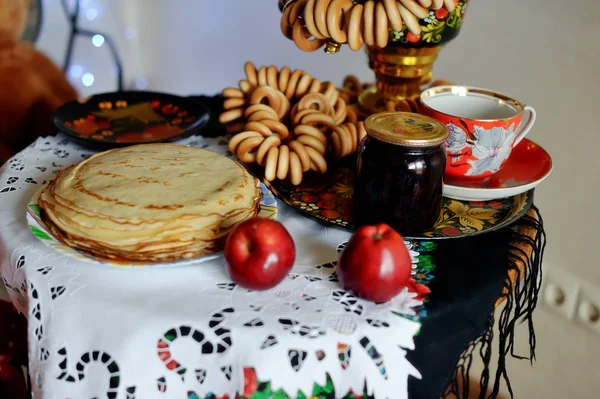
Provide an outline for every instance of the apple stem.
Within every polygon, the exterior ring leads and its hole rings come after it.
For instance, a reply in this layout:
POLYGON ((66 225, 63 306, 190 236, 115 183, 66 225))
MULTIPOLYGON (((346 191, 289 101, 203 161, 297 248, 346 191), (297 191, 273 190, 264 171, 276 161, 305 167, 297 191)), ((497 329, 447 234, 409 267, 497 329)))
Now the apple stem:
POLYGON ((382 234, 378 232, 373 235, 373 240, 378 241, 382 239, 382 234))

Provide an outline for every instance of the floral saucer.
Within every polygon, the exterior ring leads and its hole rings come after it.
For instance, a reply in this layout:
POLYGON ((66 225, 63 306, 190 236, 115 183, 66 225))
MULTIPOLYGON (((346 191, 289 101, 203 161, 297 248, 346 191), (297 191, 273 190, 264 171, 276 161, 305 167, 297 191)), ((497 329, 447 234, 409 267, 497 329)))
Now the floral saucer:
POLYGON ((511 155, 501 169, 493 175, 480 181, 464 181, 454 180, 445 176, 443 196, 464 201, 486 201, 515 196, 526 192, 534 188, 550 175, 553 165, 550 155, 540 146, 532 141, 525 138, 512 150, 511 155))

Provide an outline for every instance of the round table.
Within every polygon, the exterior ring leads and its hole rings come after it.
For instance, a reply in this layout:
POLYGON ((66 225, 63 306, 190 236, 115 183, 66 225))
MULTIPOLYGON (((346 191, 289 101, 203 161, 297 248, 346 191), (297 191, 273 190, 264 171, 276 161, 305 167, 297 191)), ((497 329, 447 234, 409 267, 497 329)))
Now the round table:
MULTIPOLYGON (((297 257, 292 273, 274 289, 259 292, 243 289, 232 282, 226 274, 222 256, 159 266, 117 267, 69 256, 44 243, 43 232, 29 229, 25 218, 27 204, 34 194, 60 170, 91 155, 91 151, 60 135, 39 139, 4 165, 0 179, 0 235, 4 256, 1 260, 1 274, 15 306, 28 316, 29 358, 33 393, 42 397, 156 397, 165 392, 171 397, 203 398, 242 395, 249 398, 254 390, 279 397, 299 397, 331 392, 348 393, 348 398, 366 393, 379 397, 406 397, 408 376, 420 377, 419 371, 406 360, 406 353, 414 349, 414 336, 418 332, 422 301, 406 289, 391 301, 384 304, 375 304, 359 299, 339 286, 335 273, 335 260, 351 233, 342 229, 324 226, 307 219, 283 204, 278 205, 277 219, 285 225, 296 243, 297 257)), ((190 137, 178 143, 206 148, 225 154, 228 148, 223 138, 190 137)), ((419 273, 419 250, 416 244, 407 243, 413 259, 415 273, 419 273)))
MULTIPOLYGON (((306 219, 280 202, 278 218, 289 230, 296 241, 298 257, 291 276, 275 289, 261 294, 236 287, 223 272, 223 258, 168 267, 117 268, 80 261, 51 250, 33 235, 25 223, 26 204, 33 194, 59 170, 92 154, 61 135, 40 139, 3 166, 0 178, 0 240, 5 250, 0 265, 0 272, 15 306, 28 316, 30 372, 33 392, 41 397, 61 396, 70 397, 154 397, 166 394, 192 398, 235 396, 236 391, 248 398, 254 392, 280 397, 354 398, 363 396, 427 398, 456 391, 456 384, 447 384, 466 379, 455 373, 457 360, 463 362, 476 345, 488 345, 492 309, 504 290, 510 310, 499 339, 506 339, 520 313, 530 318, 531 307, 522 303, 535 304, 537 273, 541 256, 543 232, 535 215, 523 219, 519 225, 470 239, 448 240, 432 245, 426 242, 409 243, 415 271, 433 291, 424 308, 412 293, 404 292, 388 304, 376 305, 361 300, 338 288, 334 272, 338 252, 351 233, 306 219), (534 239, 524 240, 523 228, 535 229, 534 239), (524 288, 513 290, 510 281, 525 279, 524 288), (523 249, 524 243, 531 242, 531 251, 523 249)), ((181 142, 226 153, 224 138, 191 137, 181 142)))

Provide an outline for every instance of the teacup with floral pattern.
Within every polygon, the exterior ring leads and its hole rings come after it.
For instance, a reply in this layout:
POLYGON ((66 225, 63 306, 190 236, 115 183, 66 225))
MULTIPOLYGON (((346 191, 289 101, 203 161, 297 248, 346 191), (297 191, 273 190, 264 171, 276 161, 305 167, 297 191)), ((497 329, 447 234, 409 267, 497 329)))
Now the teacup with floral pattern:
POLYGON ((440 86, 427 89, 421 93, 421 113, 443 122, 451 133, 444 145, 448 155, 445 180, 483 179, 499 171, 509 157, 513 148, 523 139, 533 126, 536 118, 536 113, 533 107, 521 103, 505 95, 490 90, 465 86, 440 86), (527 113, 528 119, 523 124, 523 116, 527 113))

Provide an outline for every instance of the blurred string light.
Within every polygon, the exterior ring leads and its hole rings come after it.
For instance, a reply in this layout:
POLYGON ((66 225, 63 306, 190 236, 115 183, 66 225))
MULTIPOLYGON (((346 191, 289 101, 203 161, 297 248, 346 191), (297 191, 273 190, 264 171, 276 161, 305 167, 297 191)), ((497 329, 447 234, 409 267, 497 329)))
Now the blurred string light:
POLYGON ((92 8, 89 9, 85 11, 87 12, 85 14, 87 19, 91 21, 95 19, 97 17, 98 13, 96 9, 92 8))
POLYGON ((86 72, 81 77, 82 83, 85 85, 83 86, 89 87, 93 85, 95 79, 93 74, 86 72))
POLYGON ((104 44, 105 40, 103 35, 99 34, 97 34, 92 37, 92 42, 95 47, 100 47, 104 44))
MULTIPOLYGON (((85 29, 80 28, 78 24, 81 9, 87 6, 89 0, 75 0, 75 10, 71 11, 66 0, 60 0, 70 26, 70 31, 66 53, 63 66, 63 71, 76 79, 80 78, 83 85, 89 87, 94 84, 95 78, 93 74, 89 72, 84 72, 83 66, 77 65, 71 65, 72 56, 74 51, 75 39, 78 36, 91 37, 92 43, 95 47, 107 46, 115 65, 118 91, 123 91, 123 70, 120 58, 113 40, 107 35, 85 29)), ((96 8, 87 8, 84 13, 85 17, 90 21, 98 18, 98 12, 96 8)), ((136 87, 141 86, 136 79, 136 87)))

